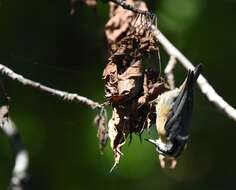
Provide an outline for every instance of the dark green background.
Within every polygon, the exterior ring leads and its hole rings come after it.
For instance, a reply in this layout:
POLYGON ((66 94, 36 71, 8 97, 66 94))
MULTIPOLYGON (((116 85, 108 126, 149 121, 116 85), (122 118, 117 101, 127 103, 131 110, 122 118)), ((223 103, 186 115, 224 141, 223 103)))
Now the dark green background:
MULTIPOLYGON (((107 174, 113 162, 111 149, 107 147, 103 156, 100 155, 96 135, 96 129, 93 125, 93 119, 96 113, 84 105, 64 102, 36 90, 21 85, 4 77, 4 81, 11 100, 11 115, 19 129, 25 144, 30 154, 30 171, 33 190, 77 190, 81 189, 148 190, 157 189, 184 190, 235 189, 236 172, 236 124, 212 105, 200 91, 196 89, 195 105, 190 142, 188 148, 180 158, 176 170, 172 171, 161 169, 153 147, 146 143, 140 144, 137 136, 130 146, 125 146, 123 156, 118 168, 111 175, 107 174)), ((104 101, 102 73, 106 61, 107 51, 103 28, 108 18, 108 6, 99 2, 96 10, 79 5, 74 16, 70 15, 69 0, 60 1, 46 0, 35 1, 31 0, 0 0, 0 63, 8 66, 16 72, 34 80, 55 88, 77 93, 91 98, 100 102, 104 101)), ((165 0, 153 1, 149 0, 148 5, 154 12, 158 11, 158 24, 163 33, 195 64, 202 63, 204 67, 204 74, 217 91, 229 102, 236 106, 235 76, 236 44, 236 0, 165 0)), ((8 141, 4 135, 0 134, 0 190, 5 190, 7 186, 13 165, 13 156, 8 141)), ((182 82, 186 72, 179 64, 175 71, 177 81, 182 82)), ((162 51, 162 61, 165 66, 168 57, 162 51)))

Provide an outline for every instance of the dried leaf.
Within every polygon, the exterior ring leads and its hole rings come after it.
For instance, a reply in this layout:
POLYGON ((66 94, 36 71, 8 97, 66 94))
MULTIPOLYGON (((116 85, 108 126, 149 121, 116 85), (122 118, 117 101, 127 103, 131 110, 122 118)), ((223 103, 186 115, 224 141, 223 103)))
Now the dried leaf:
POLYGON ((96 116, 94 121, 96 125, 97 126, 98 126, 97 136, 99 140, 99 144, 101 152, 102 154, 103 152, 103 151, 107 143, 108 137, 108 133, 107 118, 106 113, 100 113, 100 114, 96 116))
POLYGON ((141 90, 142 84, 142 76, 141 63, 142 62, 138 61, 137 62, 131 65, 123 74, 119 75, 118 76, 118 84, 117 89, 118 87, 119 96, 122 96, 122 99, 119 101, 123 103, 133 98, 139 94, 141 90))
POLYGON ((147 84, 148 94, 145 96, 148 96, 148 101, 151 101, 155 99, 161 94, 166 91, 170 89, 166 82, 163 78, 159 77, 159 73, 155 71, 151 68, 148 68, 150 69, 146 70, 147 80, 147 84))
POLYGON ((125 141, 125 137, 123 132, 124 122, 122 115, 121 111, 120 113, 116 108, 114 108, 112 113, 112 117, 109 121, 108 126, 108 133, 110 140, 111 147, 113 151, 114 157, 114 164, 110 171, 112 171, 119 162, 120 158, 121 154, 122 156, 121 147, 124 145, 125 141))
MULTIPOLYGON (((110 19, 105 26, 105 33, 109 44, 111 44, 118 41, 127 35, 128 30, 129 31, 132 21, 136 16, 136 14, 131 11, 124 9, 121 7, 111 2, 110 5, 110 19)), ((147 6, 146 5, 143 1, 137 0, 127 0, 126 3, 132 5, 133 5, 141 10, 147 10, 147 6)), ((142 21, 138 21, 136 22, 140 22, 142 21)))

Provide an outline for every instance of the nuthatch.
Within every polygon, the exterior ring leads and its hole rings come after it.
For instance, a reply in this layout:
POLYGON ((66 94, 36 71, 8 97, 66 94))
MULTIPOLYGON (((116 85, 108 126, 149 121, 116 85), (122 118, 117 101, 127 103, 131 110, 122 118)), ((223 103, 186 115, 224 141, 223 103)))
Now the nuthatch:
POLYGON ((156 146, 156 151, 160 154, 159 156, 160 162, 162 167, 165 167, 165 161, 171 161, 171 168, 175 168, 176 164, 176 159, 181 153, 185 147, 189 136, 189 122, 191 118, 193 106, 193 89, 199 75, 200 75, 202 66, 198 65, 194 71, 190 70, 189 69, 187 77, 181 86, 172 90, 166 92, 162 94, 157 98, 156 113, 156 126, 159 138, 160 139, 154 140, 148 139, 148 141, 156 146))

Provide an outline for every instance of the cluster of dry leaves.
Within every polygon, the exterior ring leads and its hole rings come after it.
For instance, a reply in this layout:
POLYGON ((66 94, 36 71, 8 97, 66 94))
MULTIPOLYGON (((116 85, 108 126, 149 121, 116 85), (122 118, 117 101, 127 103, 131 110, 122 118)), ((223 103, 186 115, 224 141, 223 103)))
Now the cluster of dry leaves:
MULTIPOLYGON (((118 163, 122 154, 121 149, 122 146, 133 133, 141 135, 144 130, 150 127, 152 123, 155 123, 155 109, 151 102, 157 98, 162 93, 168 89, 168 87, 164 80, 160 77, 159 56, 158 42, 152 33, 149 27, 151 26, 151 19, 143 15, 137 15, 110 2, 110 18, 105 27, 105 31, 110 49, 110 56, 103 73, 103 78, 105 82, 105 95, 108 101, 112 106, 112 116, 107 125, 105 119, 102 117, 97 117, 97 122, 99 126, 98 135, 99 140, 102 147, 106 145, 106 142, 109 137, 114 154, 115 162, 112 170, 118 163)), ((147 6, 143 1, 135 0, 128 0, 127 3, 131 4, 142 10, 147 10, 147 6)))

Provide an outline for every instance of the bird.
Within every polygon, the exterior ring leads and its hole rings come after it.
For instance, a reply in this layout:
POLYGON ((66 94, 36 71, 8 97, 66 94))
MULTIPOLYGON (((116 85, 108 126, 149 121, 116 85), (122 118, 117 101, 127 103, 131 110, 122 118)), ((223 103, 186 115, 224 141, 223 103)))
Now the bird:
POLYGON ((176 159, 182 153, 186 146, 189 138, 189 124, 191 119, 193 107, 193 93, 195 84, 202 70, 202 65, 200 64, 196 66, 195 70, 188 70, 187 76, 185 80, 180 87, 172 90, 167 91, 158 96, 155 102, 156 114, 156 127, 159 138, 155 140, 151 139, 145 139, 149 142, 155 145, 156 150, 159 154, 160 163, 163 168, 166 166, 166 161, 170 161, 170 168, 175 168, 177 163, 176 159))

